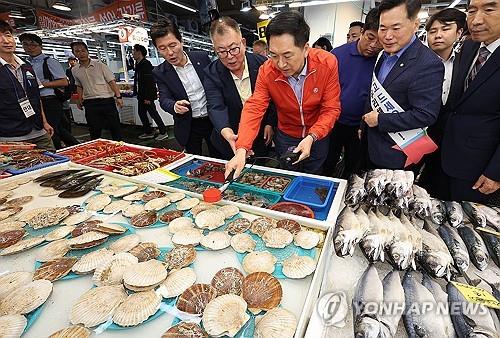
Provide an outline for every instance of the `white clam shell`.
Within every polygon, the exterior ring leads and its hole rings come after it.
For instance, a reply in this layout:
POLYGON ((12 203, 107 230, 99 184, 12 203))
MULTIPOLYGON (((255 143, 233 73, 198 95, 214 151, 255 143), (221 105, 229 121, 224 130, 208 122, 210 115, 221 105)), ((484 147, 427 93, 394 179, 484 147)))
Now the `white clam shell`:
POLYGON ((22 221, 8 220, 9 221, 4 221, 0 222, 0 232, 4 232, 14 230, 18 230, 23 228, 26 224, 26 223, 22 221))
POLYGON ((181 210, 183 211, 191 209, 200 203, 200 200, 197 198, 186 198, 176 203, 176 206, 177 210, 181 210))
POLYGON ((35 237, 24 239, 0 251, 0 256, 4 256, 13 254, 27 250, 36 246, 40 244, 46 240, 41 236, 38 237, 35 237))
POLYGON ((181 192, 171 192, 173 193, 168 193, 166 197, 168 197, 170 201, 170 202, 174 203, 179 201, 185 198, 186 196, 186 194, 181 192))
POLYGON ((113 285, 111 286, 102 286, 90 289, 81 296, 72 307, 70 315, 70 322, 73 324, 80 324, 90 328, 98 325, 109 319, 117 307, 128 297, 122 285, 113 285))
POLYGON ((84 327, 79 325, 74 325, 76 326, 72 326, 64 328, 56 332, 49 336, 49 338, 90 338, 91 334, 90 330, 84 327))
POLYGON ((288 245, 293 242, 293 237, 292 233, 287 230, 280 228, 273 228, 268 230, 263 234, 262 238, 266 246, 272 248, 284 248, 288 245))
POLYGON ((90 245, 96 241, 100 241, 109 237, 109 235, 95 231, 91 231, 82 234, 69 240, 69 244, 71 249, 85 249, 92 246, 87 246, 90 245))
POLYGON ((62 192, 51 187, 47 188, 45 188, 41 190, 40 189, 39 196, 42 197, 46 197, 58 195, 58 194, 62 192))
POLYGON ((203 326, 208 334, 211 336, 219 336, 226 335, 233 338, 248 320, 250 317, 246 312, 247 308, 247 304, 243 298, 237 295, 231 294, 227 294, 218 297, 209 302, 206 306, 202 318, 203 326))
POLYGON ((256 272, 262 272, 273 273, 275 269, 275 265, 277 261, 277 258, 267 251, 255 251, 251 252, 244 257, 242 264, 244 270, 249 274, 256 272))
POLYGON ((290 338, 294 337, 295 332, 297 325, 297 320, 294 314, 284 308, 278 307, 270 310, 263 316, 259 318, 256 318, 256 325, 254 335, 257 338, 290 338))
POLYGON ((222 231, 213 231, 204 236, 200 240, 200 244, 204 247, 211 250, 221 250, 226 248, 230 246, 231 242, 231 236, 226 233, 222 231))
POLYGON ((187 217, 179 217, 169 222, 167 229, 172 234, 174 234, 180 231, 194 228, 194 224, 191 218, 187 217))
POLYGON ((75 226, 71 225, 67 225, 65 226, 61 226, 50 232, 44 236, 45 240, 48 241, 54 241, 65 238, 67 236, 75 229, 75 226))
POLYGON ((21 286, 30 283, 33 279, 33 272, 19 271, 14 271, 0 276, 0 300, 6 296, 11 292, 21 286))
POLYGON ((12 195, 12 191, 6 190, 0 190, 0 199, 7 198, 11 196, 12 195))
POLYGON ((238 214, 240 210, 239 209, 237 206, 231 205, 225 205, 221 207, 220 206, 219 210, 224 213, 226 219, 227 219, 231 218, 238 214))
POLYGON ((156 198, 147 202, 144 206, 145 211, 153 210, 158 211, 166 207, 171 203, 169 198, 167 197, 162 197, 160 198, 156 198))
POLYGON ((167 271, 162 262, 152 259, 147 261, 138 263, 128 267, 123 276, 123 280, 126 287, 130 286, 134 288, 138 288, 153 287, 159 284, 165 280, 167 276, 167 271))
POLYGON ((0 190, 5 191, 5 190, 9 191, 17 189, 19 186, 20 185, 16 182, 11 182, 0 186, 0 190))
POLYGON ((131 234, 118 239, 109 245, 109 249, 113 251, 115 253, 126 252, 130 250, 139 244, 141 239, 139 235, 137 234, 131 234))
POLYGON ((240 233, 242 234, 237 234, 231 237, 231 245, 234 250, 239 253, 251 252, 255 250, 256 244, 255 240, 248 234, 244 233, 240 233))
POLYGON ((127 186, 121 187, 117 190, 112 193, 112 196, 116 198, 125 197, 123 196, 129 195, 136 192, 139 188, 139 186, 133 185, 131 186, 127 186))
POLYGON ((218 228, 223 225, 224 225, 225 221, 225 214, 221 211, 217 209, 209 209, 203 211, 196 215, 195 219, 195 223, 198 227, 203 229, 214 230, 218 228))
POLYGON ((169 298, 176 297, 183 293, 186 289, 193 285, 196 281, 196 273, 192 268, 186 267, 178 270, 175 270, 168 275, 166 279, 159 287, 156 291, 164 298, 169 298))
POLYGON ((316 267, 316 263, 314 259, 308 256, 299 256, 295 254, 284 260, 282 268, 283 274, 289 278, 298 279, 304 278, 309 275, 313 273, 316 267))
POLYGON ((299 232, 294 236, 294 244, 304 249, 311 249, 317 246, 320 241, 320 235, 316 232, 308 230, 303 230, 299 232))
POLYGON ((18 287, 1 300, 0 301, 0 315, 13 314, 26 314, 31 312, 43 304, 47 300, 51 293, 54 285, 48 280, 40 279, 18 287))
POLYGON ((135 326, 145 321, 158 310, 162 299, 157 293, 151 290, 151 291, 138 292, 129 295, 115 310, 113 316, 113 322, 121 326, 127 327, 130 326, 135 326))
POLYGON ((110 260, 114 254, 111 250, 104 248, 88 253, 82 256, 72 267, 72 271, 78 274, 86 274, 91 273, 99 266, 105 262, 110 260))
POLYGON ((100 194, 89 197, 86 201, 87 205, 86 204, 86 209, 89 211, 99 211, 103 209, 112 202, 112 200, 110 196, 105 194, 100 194))
POLYGON ((114 256, 110 259, 104 262, 95 269, 92 280, 96 286, 111 285, 117 285, 122 283, 123 279, 123 275, 128 268, 133 265, 138 263, 138 258, 128 253, 119 253, 114 256))
POLYGON ((46 262, 50 260, 62 257, 68 253, 70 249, 69 240, 65 239, 62 239, 51 242, 40 249, 35 259, 39 262, 46 262))
POLYGON ((202 237, 203 236, 201 231, 193 228, 193 229, 182 230, 174 234, 171 239, 174 244, 181 245, 193 245, 195 246, 199 244, 202 237))
POLYGON ((19 337, 22 335, 27 324, 27 319, 23 315, 17 314, 9 315, 0 316, 0 337, 5 338, 12 338, 19 337))
POLYGON ((107 214, 117 213, 122 211, 129 207, 131 203, 130 201, 121 200, 117 200, 112 202, 103 209, 103 212, 107 214))
POLYGON ((144 205, 140 204, 132 204, 123 210, 122 211, 122 215, 129 218, 133 217, 139 214, 144 211, 145 211, 144 205))
POLYGON ((65 218, 61 224, 70 225, 76 225, 85 221, 92 217, 92 213, 84 211, 68 216, 70 217, 65 218))
POLYGON ((136 192, 129 195, 123 197, 123 200, 130 201, 137 201, 142 200, 143 195, 144 197, 145 192, 136 192))
POLYGON ((110 195, 114 193, 115 192, 120 189, 120 187, 112 184, 108 184, 110 185, 105 185, 98 187, 98 191, 99 189, 103 194, 107 194, 110 195))
MULTIPOLYGON (((28 223, 35 229, 43 228, 58 224, 69 215, 69 211, 65 208, 59 207, 49 208, 47 210, 40 212, 36 214, 28 220, 28 223)), ((67 224, 70 225, 72 224, 67 224)))

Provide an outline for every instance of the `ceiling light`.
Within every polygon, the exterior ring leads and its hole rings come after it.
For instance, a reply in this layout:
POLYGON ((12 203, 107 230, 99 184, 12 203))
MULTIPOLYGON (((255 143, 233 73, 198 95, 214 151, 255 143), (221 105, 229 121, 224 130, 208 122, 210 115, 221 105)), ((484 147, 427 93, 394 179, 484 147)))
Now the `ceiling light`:
POLYGON ((287 6, 283 4, 275 4, 277 5, 272 5, 272 7, 277 8, 281 8, 287 6))
POLYGON ((418 17, 420 20, 424 20, 428 18, 429 17, 429 13, 425 11, 421 12, 418 13, 418 17))
POLYGON ((349 0, 312 0, 314 1, 302 2, 293 2, 289 4, 289 7, 292 8, 305 7, 319 5, 332 4, 345 2, 349 2, 349 0))
POLYGON ((180 3, 172 0, 163 0, 168 3, 184 9, 195 13, 199 10, 197 10, 195 9, 180 3))
POLYGON ((23 15, 21 11, 17 10, 12 10, 11 12, 10 10, 9 16, 10 18, 25 19, 26 19, 26 16, 23 15))
POLYGON ((269 19, 269 15, 267 14, 262 13, 261 15, 260 13, 259 19, 262 20, 267 20, 269 19))
POLYGON ((455 0, 447 7, 449 8, 453 8, 458 5, 461 1, 462 0, 455 0))
POLYGON ((70 11, 72 10, 71 7, 69 7, 65 0, 56 0, 51 7, 54 9, 64 11, 70 11))
POLYGON ((268 10, 268 7, 265 5, 259 5, 261 6, 257 6, 256 9, 260 11, 264 11, 268 10))

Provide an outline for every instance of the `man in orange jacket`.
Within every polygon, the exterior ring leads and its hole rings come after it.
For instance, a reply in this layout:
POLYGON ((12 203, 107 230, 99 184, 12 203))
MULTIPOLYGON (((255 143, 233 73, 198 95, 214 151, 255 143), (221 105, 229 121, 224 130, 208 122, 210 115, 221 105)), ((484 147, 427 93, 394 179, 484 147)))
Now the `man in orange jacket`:
POLYGON ((271 99, 277 108, 278 128, 274 139, 278 158, 294 147, 293 153, 300 153, 298 160, 290 167, 284 168, 316 174, 320 174, 328 152, 328 136, 340 113, 340 90, 337 61, 334 55, 323 50, 310 48, 308 43, 310 30, 302 15, 295 11, 281 13, 271 20, 266 30, 266 37, 269 44, 270 60, 266 61, 260 68, 253 95, 247 100, 242 111, 235 155, 226 166, 226 176, 235 169, 234 177, 238 177, 244 167, 247 155, 251 150, 252 145, 271 99))

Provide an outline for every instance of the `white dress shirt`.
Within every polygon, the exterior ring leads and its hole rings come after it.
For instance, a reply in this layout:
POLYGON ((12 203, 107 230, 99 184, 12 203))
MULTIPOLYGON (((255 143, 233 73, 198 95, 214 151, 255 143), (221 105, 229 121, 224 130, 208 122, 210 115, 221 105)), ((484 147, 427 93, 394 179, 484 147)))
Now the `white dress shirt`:
POLYGON ((455 59, 455 51, 453 50, 451 55, 450 56, 447 60, 442 59, 443 64, 445 69, 443 82, 442 95, 442 104, 445 105, 447 101, 448 98, 451 85, 453 70, 453 63, 455 59))
POLYGON ((187 59, 187 63, 183 67, 179 66, 173 66, 178 75, 181 82, 188 96, 192 113, 192 118, 199 118, 207 116, 207 102, 203 86, 199 77, 194 67, 187 54, 184 53, 187 59))
POLYGON ((241 79, 231 72, 231 75, 237 89, 243 105, 244 105, 247 100, 249 99, 252 94, 251 83, 249 75, 247 60, 245 56, 244 70, 241 79))

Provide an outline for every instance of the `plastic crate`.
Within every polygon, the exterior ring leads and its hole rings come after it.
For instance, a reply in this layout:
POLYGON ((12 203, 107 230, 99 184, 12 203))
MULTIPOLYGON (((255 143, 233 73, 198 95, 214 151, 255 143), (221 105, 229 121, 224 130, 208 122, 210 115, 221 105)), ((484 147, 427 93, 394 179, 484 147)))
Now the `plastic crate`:
POLYGON ((88 158, 93 156, 97 156, 111 150, 123 146, 120 144, 115 142, 109 141, 97 140, 95 141, 75 146, 70 148, 66 150, 63 149, 57 153, 69 157, 71 160, 76 161, 86 160, 88 158), (86 151, 87 155, 83 156, 86 151))
POLYGON ((0 142, 0 152, 6 152, 12 150, 25 150, 34 149, 36 146, 36 144, 29 143, 23 142, 0 142))
POLYGON ((182 177, 170 182, 164 183, 164 185, 183 190, 199 193, 201 194, 203 191, 209 188, 214 187, 218 188, 222 184, 218 184, 210 182, 203 181, 195 179, 192 179, 184 177, 182 177), (189 186, 194 184, 200 186, 200 190, 198 191, 190 189, 189 186))
POLYGON ((275 204, 279 202, 281 198, 280 194, 275 192, 267 191, 247 185, 242 184, 238 183, 231 183, 223 194, 223 199, 227 199, 227 195, 229 190, 234 191, 237 195, 241 196, 246 193, 250 193, 257 196, 262 198, 268 201, 267 206, 275 204))
POLYGON ((226 164, 222 163, 209 161, 198 159, 194 159, 172 170, 172 171, 177 174, 193 180, 196 180, 204 182, 211 182, 221 184, 224 182, 224 171, 220 171, 206 172, 203 176, 199 177, 195 177, 188 175, 188 173, 197 170, 203 170, 206 166, 211 165, 224 168, 226 164))
POLYGON ((61 155, 55 154, 48 152, 43 152, 42 154, 46 155, 55 159, 55 160, 56 161, 39 164, 32 167, 23 169, 18 169, 14 167, 16 166, 11 166, 5 170, 13 175, 17 175, 22 174, 40 169, 48 167, 69 161, 69 158, 61 155))
POLYGON ((287 201, 303 204, 315 209, 322 209, 326 207, 336 188, 335 182, 321 179, 302 176, 298 176, 292 183, 285 193, 283 199, 287 201), (319 188, 327 188, 326 198, 323 201, 315 190, 319 188))
POLYGON ((275 192, 280 194, 284 194, 295 178, 294 176, 272 173, 274 172, 268 172, 263 170, 253 169, 246 169, 238 180, 237 183, 258 188, 266 191, 270 191, 275 192), (241 181, 245 175, 251 174, 256 173, 261 174, 265 176, 263 180, 256 184, 247 183, 241 181), (290 181, 280 190, 276 190, 270 186, 270 182, 277 178, 282 178, 290 181))

